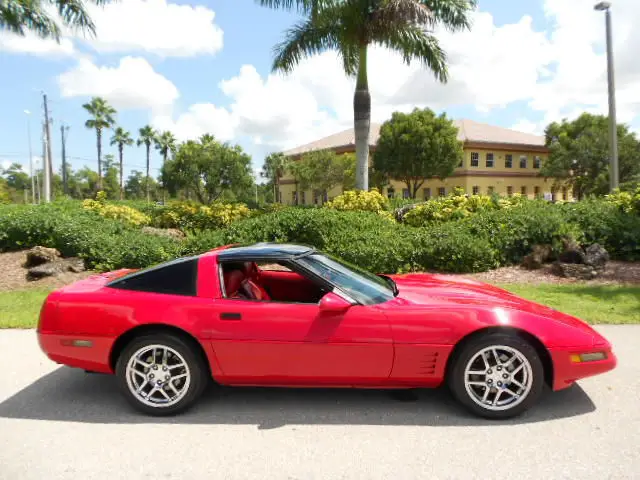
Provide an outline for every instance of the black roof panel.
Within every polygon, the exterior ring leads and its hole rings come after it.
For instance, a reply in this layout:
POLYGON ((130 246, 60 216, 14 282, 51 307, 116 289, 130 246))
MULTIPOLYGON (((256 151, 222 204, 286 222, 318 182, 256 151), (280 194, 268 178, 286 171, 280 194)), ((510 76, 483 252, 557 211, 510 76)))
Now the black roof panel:
POLYGON ((255 243, 257 244, 237 246, 222 250, 218 253, 218 257, 222 260, 226 260, 245 259, 254 257, 261 258, 286 258, 296 256, 313 250, 313 248, 307 246, 292 244, 266 243, 255 243))

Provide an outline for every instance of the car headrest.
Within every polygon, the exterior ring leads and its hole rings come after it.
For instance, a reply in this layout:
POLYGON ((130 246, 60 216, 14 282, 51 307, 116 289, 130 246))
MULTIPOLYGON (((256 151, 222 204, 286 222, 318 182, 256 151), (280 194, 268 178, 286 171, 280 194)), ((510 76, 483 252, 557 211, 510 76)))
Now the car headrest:
POLYGON ((247 278, 254 278, 257 274, 257 267, 254 262, 248 261, 244 262, 243 266, 244 274, 245 274, 247 278))
POLYGON ((245 275, 242 271, 238 270, 232 270, 224 273, 224 279, 226 296, 230 297, 237 293, 241 286, 244 279, 245 279, 245 275))

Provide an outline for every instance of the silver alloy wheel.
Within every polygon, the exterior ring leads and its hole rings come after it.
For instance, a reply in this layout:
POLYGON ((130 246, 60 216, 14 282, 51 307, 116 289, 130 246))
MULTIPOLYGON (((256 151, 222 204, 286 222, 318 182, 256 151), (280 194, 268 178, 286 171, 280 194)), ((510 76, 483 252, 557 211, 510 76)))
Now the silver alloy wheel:
POLYGON ((466 365, 464 373, 464 383, 466 391, 472 400, 483 408, 493 411, 502 411, 510 409, 521 403, 531 391, 533 382, 533 371, 530 363, 524 354, 512 347, 503 345, 495 345, 484 348, 476 353, 466 365))
POLYGON ((142 403, 151 407, 162 408, 172 406, 181 400, 187 392, 191 383, 191 375, 189 367, 182 355, 174 349, 165 345, 154 344, 145 346, 136 351, 129 359, 126 369, 126 380, 128 387, 135 398, 142 403))

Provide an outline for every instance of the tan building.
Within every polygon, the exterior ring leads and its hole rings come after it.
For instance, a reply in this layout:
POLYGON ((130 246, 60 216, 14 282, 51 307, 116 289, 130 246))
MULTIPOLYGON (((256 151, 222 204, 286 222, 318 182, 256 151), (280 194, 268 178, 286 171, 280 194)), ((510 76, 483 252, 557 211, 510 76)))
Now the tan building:
MULTIPOLYGON (((554 180, 541 177, 539 172, 548 155, 544 136, 534 135, 464 119, 454 121, 458 128, 458 137, 464 144, 464 159, 451 176, 443 181, 436 179, 426 179, 416 198, 420 200, 448 194, 456 187, 462 188, 467 194, 486 194, 495 192, 501 195, 522 194, 532 198, 549 194, 555 199, 571 200, 571 192, 565 188, 553 190, 554 180)), ((355 152, 355 142, 353 129, 349 129, 282 153, 296 160, 305 153, 316 150, 331 149, 338 153, 346 153, 355 152)), ((298 191, 295 179, 289 173, 280 180, 280 202, 287 204, 320 204, 342 193, 342 187, 335 187, 323 199, 320 192, 306 191, 298 191)), ((384 189, 383 193, 391 198, 410 196, 405 183, 393 179, 384 189)), ((375 149, 381 125, 372 123, 370 137, 371 154, 375 149)))

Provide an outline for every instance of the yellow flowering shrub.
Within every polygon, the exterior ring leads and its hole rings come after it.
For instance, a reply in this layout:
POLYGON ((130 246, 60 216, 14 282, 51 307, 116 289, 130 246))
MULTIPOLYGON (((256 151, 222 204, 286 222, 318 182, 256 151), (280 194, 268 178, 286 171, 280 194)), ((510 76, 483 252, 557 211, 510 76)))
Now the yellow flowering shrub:
POLYGON ((636 188, 635 192, 623 191, 617 189, 612 193, 605 196, 606 201, 615 205, 624 213, 636 214, 640 214, 640 186, 636 188))
POLYGON ((96 196, 96 200, 89 199, 83 200, 83 209, 95 212, 103 217, 117 220, 130 226, 142 226, 147 225, 151 222, 151 218, 147 215, 134 208, 124 205, 115 205, 106 203, 106 194, 103 192, 99 192, 96 196))
POLYGON ((368 211, 375 212, 379 214, 388 214, 392 217, 388 211, 389 205, 388 199, 384 196, 376 189, 372 189, 369 191, 357 191, 353 190, 345 192, 324 205, 327 208, 331 208, 336 210, 349 211, 368 211))
POLYGON ((224 227, 237 220, 248 217, 252 211, 244 204, 231 204, 215 202, 210 205, 202 205, 192 202, 172 202, 166 208, 162 209, 158 215, 154 217, 154 226, 162 228, 178 228, 182 230, 200 230, 224 227))
POLYGON ((475 195, 467 196, 461 191, 456 190, 451 194, 447 196, 431 200, 417 206, 406 213, 403 220, 406 224, 417 227, 426 225, 430 223, 438 223, 465 218, 474 213, 502 208, 507 208, 521 203, 522 199, 499 199, 497 205, 491 196, 483 195, 475 195))

